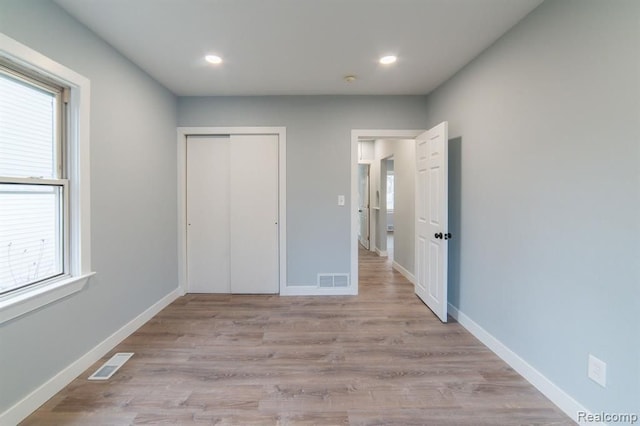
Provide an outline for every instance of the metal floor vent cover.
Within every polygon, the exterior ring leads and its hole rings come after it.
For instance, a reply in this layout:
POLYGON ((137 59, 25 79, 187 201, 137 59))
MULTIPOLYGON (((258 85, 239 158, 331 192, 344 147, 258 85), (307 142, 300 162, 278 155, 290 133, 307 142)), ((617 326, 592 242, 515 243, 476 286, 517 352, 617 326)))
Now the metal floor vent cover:
POLYGON ((88 380, 107 380, 113 376, 119 368, 135 354, 133 353, 117 353, 112 357, 89 377, 88 380))
POLYGON ((349 274, 339 273, 335 273, 331 274, 317 274, 317 283, 318 287, 324 288, 347 287, 349 286, 349 274))

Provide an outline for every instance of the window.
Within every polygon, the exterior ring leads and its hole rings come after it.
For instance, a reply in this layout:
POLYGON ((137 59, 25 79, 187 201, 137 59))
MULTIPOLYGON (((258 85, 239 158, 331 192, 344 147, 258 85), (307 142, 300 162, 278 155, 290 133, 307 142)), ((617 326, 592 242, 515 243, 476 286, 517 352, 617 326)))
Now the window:
POLYGON ((65 104, 63 100, 64 89, 35 79, 25 74, 0 65, 0 295, 66 274, 68 270, 65 266, 65 261, 68 257, 65 243, 68 190, 63 168, 65 104))
POLYGON ((395 186, 394 178, 394 174, 389 173, 388 175, 387 173, 387 180, 386 193, 387 191, 386 200, 386 204, 387 210, 394 210, 394 184, 395 186))
POLYGON ((0 324, 81 290, 92 274, 90 266, 89 187, 89 81, 82 76, 0 33, 0 324))

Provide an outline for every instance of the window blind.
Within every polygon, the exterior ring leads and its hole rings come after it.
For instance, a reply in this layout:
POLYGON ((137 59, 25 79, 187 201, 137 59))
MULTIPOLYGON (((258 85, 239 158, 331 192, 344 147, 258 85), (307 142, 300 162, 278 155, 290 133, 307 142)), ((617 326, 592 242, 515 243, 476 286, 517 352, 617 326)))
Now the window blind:
POLYGON ((12 78, 7 75, 0 74, 0 176, 55 178, 55 130, 56 96, 36 87, 12 78))
POLYGON ((63 273, 62 245, 63 185, 38 184, 36 179, 31 183, 1 183, 2 178, 36 178, 57 179, 56 152, 56 109, 57 101, 56 94, 8 75, 0 74, 0 293, 63 273))

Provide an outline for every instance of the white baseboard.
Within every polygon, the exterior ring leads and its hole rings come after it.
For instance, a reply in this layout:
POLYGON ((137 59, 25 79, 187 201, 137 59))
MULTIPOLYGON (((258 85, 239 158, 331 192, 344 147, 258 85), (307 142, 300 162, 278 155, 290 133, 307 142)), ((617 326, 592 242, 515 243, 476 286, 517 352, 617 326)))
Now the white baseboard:
POLYGON ((290 284, 280 290, 280 296, 306 296, 351 295, 357 295, 357 290, 352 284, 348 287, 319 287, 316 285, 292 285, 290 284))
POLYGON ((383 257, 388 257, 388 252, 385 250, 380 250, 377 246, 375 249, 375 252, 378 256, 383 257))
POLYGON ((177 298, 180 293, 180 289, 175 289, 142 313, 114 333, 35 390, 13 406, 0 415, 0 425, 11 425, 18 424, 82 373, 88 368, 153 317, 177 298))
MULTIPOLYGON (((523 377, 573 420, 578 422, 578 413, 581 412, 591 413, 587 409, 514 352, 466 315, 450 304, 448 304, 448 312, 454 319, 517 372, 523 377)), ((588 425, 607 425, 604 423, 592 422, 588 425)))
POLYGON ((392 267, 410 281, 411 283, 415 285, 415 276, 412 274, 406 269, 395 261, 392 262, 392 267))

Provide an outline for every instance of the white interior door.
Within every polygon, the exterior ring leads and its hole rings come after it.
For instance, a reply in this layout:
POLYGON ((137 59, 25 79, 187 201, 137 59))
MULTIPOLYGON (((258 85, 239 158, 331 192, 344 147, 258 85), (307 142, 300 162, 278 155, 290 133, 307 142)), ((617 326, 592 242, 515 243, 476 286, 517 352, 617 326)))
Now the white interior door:
POLYGON ((229 264, 229 156, 230 152, 229 137, 197 136, 188 136, 187 141, 187 186, 186 190, 187 210, 187 293, 230 293, 229 264))
POLYGON ((186 186, 187 214, 187 291, 193 293, 278 293, 279 288, 278 225, 278 135, 233 135, 224 137, 198 136, 187 138, 187 182, 186 186))
POLYGON ((416 137, 416 237, 416 258, 415 262, 416 274, 415 292, 443 322, 447 322, 447 266, 448 240, 451 236, 448 229, 448 123, 444 122, 416 137))
POLYGON ((278 293, 279 284, 278 255, 278 135, 232 135, 230 147, 230 247, 231 291, 235 293, 278 293))
POLYGON ((370 249, 370 205, 369 196, 370 166, 367 164, 358 164, 359 176, 359 232, 358 236, 360 244, 366 249, 370 249))

